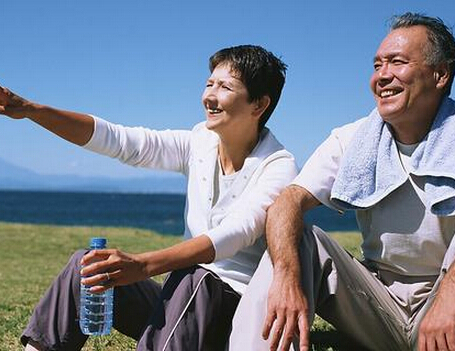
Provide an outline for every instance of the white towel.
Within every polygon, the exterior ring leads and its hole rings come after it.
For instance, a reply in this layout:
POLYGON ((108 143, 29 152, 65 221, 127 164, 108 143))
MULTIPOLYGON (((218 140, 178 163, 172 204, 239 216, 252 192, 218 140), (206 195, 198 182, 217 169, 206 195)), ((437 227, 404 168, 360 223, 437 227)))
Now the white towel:
MULTIPOLYGON (((376 204, 407 181, 408 175, 402 168, 397 147, 389 126, 383 120, 375 108, 366 120, 358 129, 348 147, 343 159, 331 192, 331 200, 339 207, 343 209, 363 209, 368 208, 376 204)), ((412 154, 410 174, 426 177, 425 187, 426 203, 435 215, 446 216, 455 215, 455 102, 449 98, 445 98, 440 107, 430 131, 412 154)))

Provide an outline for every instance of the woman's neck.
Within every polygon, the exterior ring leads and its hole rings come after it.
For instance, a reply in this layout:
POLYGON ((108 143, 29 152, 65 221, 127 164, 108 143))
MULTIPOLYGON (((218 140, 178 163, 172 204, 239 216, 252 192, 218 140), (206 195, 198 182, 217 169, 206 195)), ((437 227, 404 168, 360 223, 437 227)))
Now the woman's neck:
POLYGON ((259 135, 257 132, 253 137, 253 135, 249 138, 247 138, 243 135, 233 138, 229 140, 220 136, 220 142, 218 148, 219 156, 222 169, 224 174, 228 175, 236 172, 240 170, 243 166, 245 160, 251 153, 257 144, 259 140, 259 135))

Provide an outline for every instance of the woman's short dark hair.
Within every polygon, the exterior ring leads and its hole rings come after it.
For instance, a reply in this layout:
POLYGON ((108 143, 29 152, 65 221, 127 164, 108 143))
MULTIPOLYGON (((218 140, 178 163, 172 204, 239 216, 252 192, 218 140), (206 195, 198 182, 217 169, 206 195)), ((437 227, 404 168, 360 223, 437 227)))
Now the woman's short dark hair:
POLYGON ((401 15, 395 16, 391 19, 390 26, 390 30, 394 30, 400 28, 406 28, 419 25, 426 26, 429 46, 426 49, 426 63, 433 66, 443 63, 448 65, 450 73, 450 77, 446 91, 446 95, 450 94, 452 84, 455 72, 455 40, 452 31, 440 18, 427 16, 419 13, 414 13, 408 12, 401 15))
POLYGON ((270 52, 259 46, 249 45, 241 45, 220 50, 210 57, 209 66, 211 73, 219 64, 228 64, 234 72, 238 74, 238 77, 246 87, 249 94, 250 102, 259 100, 264 96, 270 96, 270 104, 261 117, 259 123, 259 131, 262 130, 278 103, 285 80, 287 66, 278 58, 270 52))

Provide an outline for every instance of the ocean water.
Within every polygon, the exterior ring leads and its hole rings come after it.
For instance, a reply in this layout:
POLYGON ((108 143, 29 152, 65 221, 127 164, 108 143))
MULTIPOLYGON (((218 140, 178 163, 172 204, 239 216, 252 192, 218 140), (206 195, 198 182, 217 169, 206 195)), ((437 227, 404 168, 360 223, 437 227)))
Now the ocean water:
MULTIPOLYGON (((22 191, 0 191, 0 221, 9 222, 44 224, 98 226, 131 227, 151 229, 163 234, 180 235, 184 232, 184 223, 183 219, 185 200, 185 195, 173 194, 144 194, 110 193, 68 192, 22 191)), ((313 223, 328 231, 343 231, 358 230, 353 211, 340 215, 336 212, 321 206, 306 214, 306 221, 313 223)))
POLYGON ((156 194, 95 193, 77 192, 51 192, 29 191, 0 191, 0 221, 12 222, 69 225, 129 227, 152 229, 164 234, 181 235, 184 229, 183 218, 185 195, 168 194, 164 195, 156 194))

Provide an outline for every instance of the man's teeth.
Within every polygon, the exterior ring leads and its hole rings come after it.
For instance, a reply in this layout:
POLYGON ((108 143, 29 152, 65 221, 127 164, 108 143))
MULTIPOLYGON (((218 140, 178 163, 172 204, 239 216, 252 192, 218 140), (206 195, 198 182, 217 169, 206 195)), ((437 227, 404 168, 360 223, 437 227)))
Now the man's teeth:
POLYGON ((395 95, 399 93, 398 91, 390 90, 385 90, 380 93, 381 98, 384 98, 389 97, 395 95))

